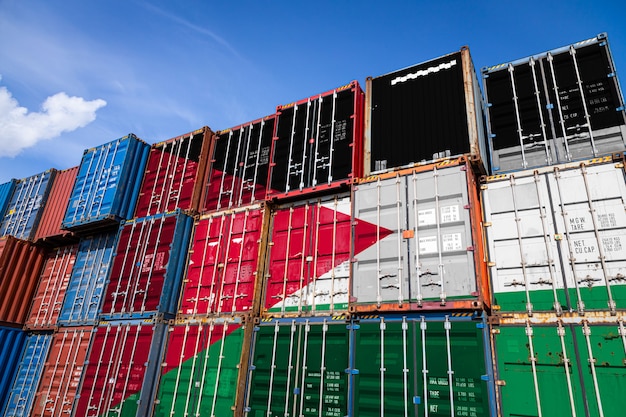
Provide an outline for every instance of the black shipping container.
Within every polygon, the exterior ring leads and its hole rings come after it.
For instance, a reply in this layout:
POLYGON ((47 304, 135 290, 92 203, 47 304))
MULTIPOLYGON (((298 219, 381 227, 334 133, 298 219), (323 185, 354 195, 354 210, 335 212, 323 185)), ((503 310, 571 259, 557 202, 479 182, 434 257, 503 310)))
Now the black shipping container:
POLYGON ((433 60, 377 77, 367 79, 365 145, 367 150, 369 144, 370 154, 366 153, 365 167, 372 173, 423 162, 430 162, 445 157, 469 155, 475 159, 486 160, 484 112, 482 96, 468 48, 464 46, 461 50, 433 60))
POLYGON ((593 38, 537 55, 489 67, 482 70, 486 95, 491 163, 491 173, 495 174, 597 157, 626 150, 626 113, 606 35, 601 34, 593 38))

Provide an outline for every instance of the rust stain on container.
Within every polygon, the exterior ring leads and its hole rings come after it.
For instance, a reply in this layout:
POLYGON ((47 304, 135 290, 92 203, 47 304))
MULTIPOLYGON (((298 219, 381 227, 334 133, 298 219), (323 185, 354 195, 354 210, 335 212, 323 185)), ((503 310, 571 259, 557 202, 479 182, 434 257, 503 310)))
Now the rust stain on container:
POLYGON ((25 321, 44 261, 44 250, 32 243, 9 236, 0 238, 0 323, 24 325, 25 321))
POLYGON ((51 245, 59 245, 67 243, 72 243, 77 240, 72 232, 61 229, 61 225, 78 172, 78 166, 58 172, 53 183, 48 199, 44 208, 42 214, 34 239, 35 242, 51 245))

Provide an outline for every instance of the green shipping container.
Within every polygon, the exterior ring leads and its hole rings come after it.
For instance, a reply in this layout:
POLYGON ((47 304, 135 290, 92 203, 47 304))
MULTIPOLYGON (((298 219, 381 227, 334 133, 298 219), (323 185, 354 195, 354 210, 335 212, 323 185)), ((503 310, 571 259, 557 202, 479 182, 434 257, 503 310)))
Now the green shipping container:
POLYGON ((254 329, 252 338, 250 366, 245 403, 244 416, 255 417, 283 417, 287 416, 312 417, 342 417, 348 415, 348 375, 346 371, 349 367, 349 330, 346 321, 334 318, 312 318, 308 319, 278 319, 263 322, 254 329))
POLYGON ((354 368, 351 372, 354 376, 354 393, 351 416, 359 417, 372 416, 432 416, 485 417, 495 415, 495 393, 491 368, 489 341, 487 326, 484 317, 470 313, 451 313, 447 315, 388 316, 363 319, 353 324, 354 368))
POLYGON ((499 387, 498 393, 501 415, 505 417, 530 416, 568 417, 573 416, 598 417, 620 417, 626 415, 622 399, 626 393, 626 333, 622 319, 611 318, 605 323, 590 322, 576 317, 559 319, 555 318, 535 324, 529 320, 521 323, 503 323, 492 330, 496 363, 496 375, 499 387))
POLYGON ((203 322, 179 322, 169 328, 168 342, 163 358, 157 396, 154 409, 154 417, 177 416, 224 416, 241 415, 241 406, 236 393, 243 388, 239 386, 240 372, 245 378, 245 368, 240 365, 248 362, 248 349, 242 349, 249 334, 246 330, 246 325, 238 318, 224 320, 216 319, 203 322))

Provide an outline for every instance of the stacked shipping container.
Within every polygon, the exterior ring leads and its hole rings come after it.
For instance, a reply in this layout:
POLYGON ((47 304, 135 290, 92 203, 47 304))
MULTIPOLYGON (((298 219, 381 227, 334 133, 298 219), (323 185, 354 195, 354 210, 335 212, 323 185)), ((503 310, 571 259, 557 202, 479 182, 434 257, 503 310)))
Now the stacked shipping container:
POLYGON ((25 179, 0 185, 0 211, 8 205, 9 226, 40 245, 7 236, 0 240, 0 279, 3 300, 25 297, 26 303, 3 303, 0 311, 3 370, 0 391, 5 415, 76 416, 267 415, 334 416, 411 415, 493 416, 542 415, 620 415, 614 398, 623 390, 626 343, 622 230, 625 226, 626 186, 623 157, 584 158, 624 150, 624 109, 616 78, 597 69, 613 70, 606 39, 602 36, 545 54, 484 70, 491 106, 488 111, 489 141, 485 137, 482 98, 468 49, 368 80, 366 102, 357 82, 277 108, 276 114, 215 133, 206 127, 149 147, 132 135, 86 151, 80 167, 58 172, 50 186, 48 202, 33 186, 16 196, 25 179), (519 148, 505 135, 516 119, 519 148), (555 125, 540 138, 532 126, 547 127, 555 125), (487 170, 509 174, 480 177, 487 170), (548 156, 535 159, 535 147, 548 156), (515 171, 533 165, 534 171, 515 171))

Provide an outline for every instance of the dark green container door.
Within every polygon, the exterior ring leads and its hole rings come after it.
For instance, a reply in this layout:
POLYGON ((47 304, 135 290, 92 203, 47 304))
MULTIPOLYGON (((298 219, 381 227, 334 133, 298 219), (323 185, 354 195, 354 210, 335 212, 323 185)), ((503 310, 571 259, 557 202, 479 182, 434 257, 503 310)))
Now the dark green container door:
POLYGON ((626 394, 626 367, 625 363, 626 333, 620 331, 619 325, 560 324, 556 323, 544 326, 523 325, 498 327, 494 337, 497 360, 497 379, 501 381, 500 394, 501 409, 503 417, 532 416, 569 417, 624 416, 625 412, 619 400, 626 394))
POLYGON ((466 320, 460 321, 442 318, 437 320, 417 319, 389 320, 381 319, 362 321, 355 330, 355 368, 354 417, 393 416, 451 416, 454 408, 454 415, 468 417, 490 416, 489 385, 485 363, 484 324, 480 322, 466 320))
POLYGON ((232 408, 235 404, 238 379, 245 329, 239 324, 222 324, 184 325, 174 326, 170 331, 168 345, 164 359, 155 408, 154 417, 189 416, 233 416, 232 408))
POLYGON ((347 415, 348 379, 346 372, 349 367, 349 331, 345 322, 297 320, 285 320, 261 324, 254 332, 251 368, 249 376, 245 415, 251 417, 281 417, 290 416, 343 417, 347 415))

